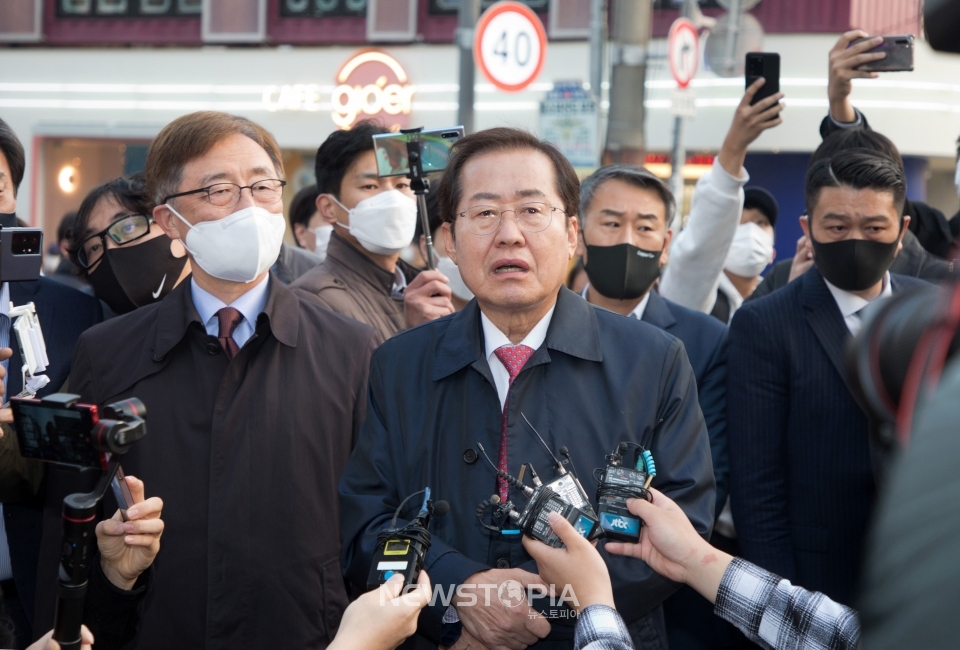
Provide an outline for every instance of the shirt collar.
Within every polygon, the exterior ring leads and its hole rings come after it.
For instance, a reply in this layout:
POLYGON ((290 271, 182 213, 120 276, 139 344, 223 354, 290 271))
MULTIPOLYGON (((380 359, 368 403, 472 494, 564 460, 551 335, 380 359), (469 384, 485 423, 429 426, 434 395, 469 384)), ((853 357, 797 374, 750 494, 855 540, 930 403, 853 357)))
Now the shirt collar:
MULTIPOLYGON (((858 312, 872 302, 850 292, 837 287, 824 278, 823 278, 839 309, 844 319, 858 312)), ((879 296, 873 300, 892 296, 892 291, 889 271, 883 275, 883 287, 879 296)))
MULTIPOLYGON (((638 320, 642 320, 644 314, 647 306, 652 289, 647 291, 647 292, 636 306, 627 316, 635 318, 638 320)), ((586 300, 588 295, 589 283, 586 283, 580 294, 583 299, 586 300)))
MULTIPOLYGON (((485 345, 485 354, 488 360, 493 356, 495 350, 505 345, 512 346, 513 344, 508 338, 481 310, 481 323, 485 345)), ((535 350, 540 348, 545 339, 556 307, 556 302, 547 313, 518 345, 525 345, 535 350)))
MULTIPOLYGON (((261 281, 242 295, 229 306, 238 310, 249 323, 255 327, 259 314, 263 312, 267 302, 267 291, 269 283, 269 273, 261 281)), ((208 324, 215 318, 218 311, 228 306, 218 298, 200 287, 195 279, 191 277, 191 297, 203 324, 208 324)))

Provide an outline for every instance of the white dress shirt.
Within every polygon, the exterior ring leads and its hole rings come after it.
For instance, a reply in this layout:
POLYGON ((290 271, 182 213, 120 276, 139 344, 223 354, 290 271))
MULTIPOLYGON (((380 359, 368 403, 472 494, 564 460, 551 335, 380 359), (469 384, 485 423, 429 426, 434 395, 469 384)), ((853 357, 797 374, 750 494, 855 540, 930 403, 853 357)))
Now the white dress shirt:
MULTIPOLYGON (((640 301, 630 313, 625 316, 633 318, 641 321, 649 300, 650 290, 648 290, 640 301)), ((583 298, 589 302, 588 295, 589 283, 586 283, 580 295, 583 298)))
MULTIPOLYGON (((486 317, 481 310, 481 322, 485 345, 485 354, 494 379, 502 409, 505 404, 509 387, 509 372, 495 354, 495 350, 505 345, 509 346, 514 345, 504 333, 486 317)), ((536 351, 544 342, 556 305, 554 305, 548 312, 531 330, 528 334, 519 344, 528 346, 536 351)))
MULTIPOLYGON (((238 310, 244 318, 234 331, 232 336, 238 347, 242 347, 252 336, 255 330, 257 317, 263 312, 266 304, 269 278, 269 273, 256 285, 241 296, 229 306, 238 310)), ((219 310, 228 306, 218 298, 198 286, 195 279, 191 278, 191 296, 198 313, 208 335, 219 337, 219 321, 216 314, 219 310)))
MULTIPOLYGON (((863 324, 859 312, 873 301, 869 301, 850 292, 841 289, 832 284, 824 278, 825 282, 833 297, 844 319, 845 324, 852 335, 856 336, 863 324)), ((884 274, 882 291, 875 300, 891 296, 892 292, 889 272, 884 274)))

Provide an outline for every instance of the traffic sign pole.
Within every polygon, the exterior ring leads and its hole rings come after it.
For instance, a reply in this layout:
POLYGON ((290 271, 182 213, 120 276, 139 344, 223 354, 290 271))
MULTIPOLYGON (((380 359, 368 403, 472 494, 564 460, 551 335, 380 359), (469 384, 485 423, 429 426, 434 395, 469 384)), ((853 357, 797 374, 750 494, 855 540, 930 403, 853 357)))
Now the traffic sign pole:
MULTIPOLYGON (((695 100, 686 89, 696 75, 700 56, 698 31, 689 19, 682 17, 677 19, 671 27, 668 38, 668 56, 670 68, 679 89, 672 97, 674 119, 671 178, 669 183, 676 202, 676 209, 673 224, 679 227, 683 212, 685 188, 683 173, 686 157, 684 142, 685 117, 694 113, 695 100)), ((687 14, 695 0, 687 0, 683 13, 687 14)))

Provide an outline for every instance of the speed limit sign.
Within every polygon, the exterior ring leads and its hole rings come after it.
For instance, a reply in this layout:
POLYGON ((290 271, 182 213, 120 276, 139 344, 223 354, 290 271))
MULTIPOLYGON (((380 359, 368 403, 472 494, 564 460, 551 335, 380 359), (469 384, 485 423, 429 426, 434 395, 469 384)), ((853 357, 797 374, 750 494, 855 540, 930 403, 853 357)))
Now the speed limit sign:
POLYGON ((522 3, 511 1, 495 3, 482 15, 477 26, 474 44, 474 59, 485 77, 500 90, 511 92, 523 90, 538 77, 545 61, 547 46, 547 37, 541 21, 531 9, 522 3))

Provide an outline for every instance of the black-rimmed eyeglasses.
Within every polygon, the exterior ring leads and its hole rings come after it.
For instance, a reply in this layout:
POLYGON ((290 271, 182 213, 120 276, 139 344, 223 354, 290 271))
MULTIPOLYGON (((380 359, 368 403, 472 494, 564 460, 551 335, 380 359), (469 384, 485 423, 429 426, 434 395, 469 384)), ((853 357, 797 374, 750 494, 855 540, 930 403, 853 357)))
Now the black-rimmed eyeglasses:
POLYGON ((129 215, 116 220, 108 227, 84 240, 77 252, 77 261, 83 268, 88 269, 94 265, 101 259, 106 246, 106 238, 109 237, 117 246, 122 246, 138 240, 149 234, 151 224, 155 222, 151 216, 141 215, 129 215))
POLYGON ((249 189, 254 202, 260 205, 267 205, 275 203, 282 198, 282 191, 287 182, 277 179, 264 179, 247 186, 242 186, 232 183, 217 183, 206 187, 166 196, 161 203, 166 203, 171 199, 195 194, 199 194, 206 200, 214 206, 228 208, 238 204, 243 190, 249 189))

